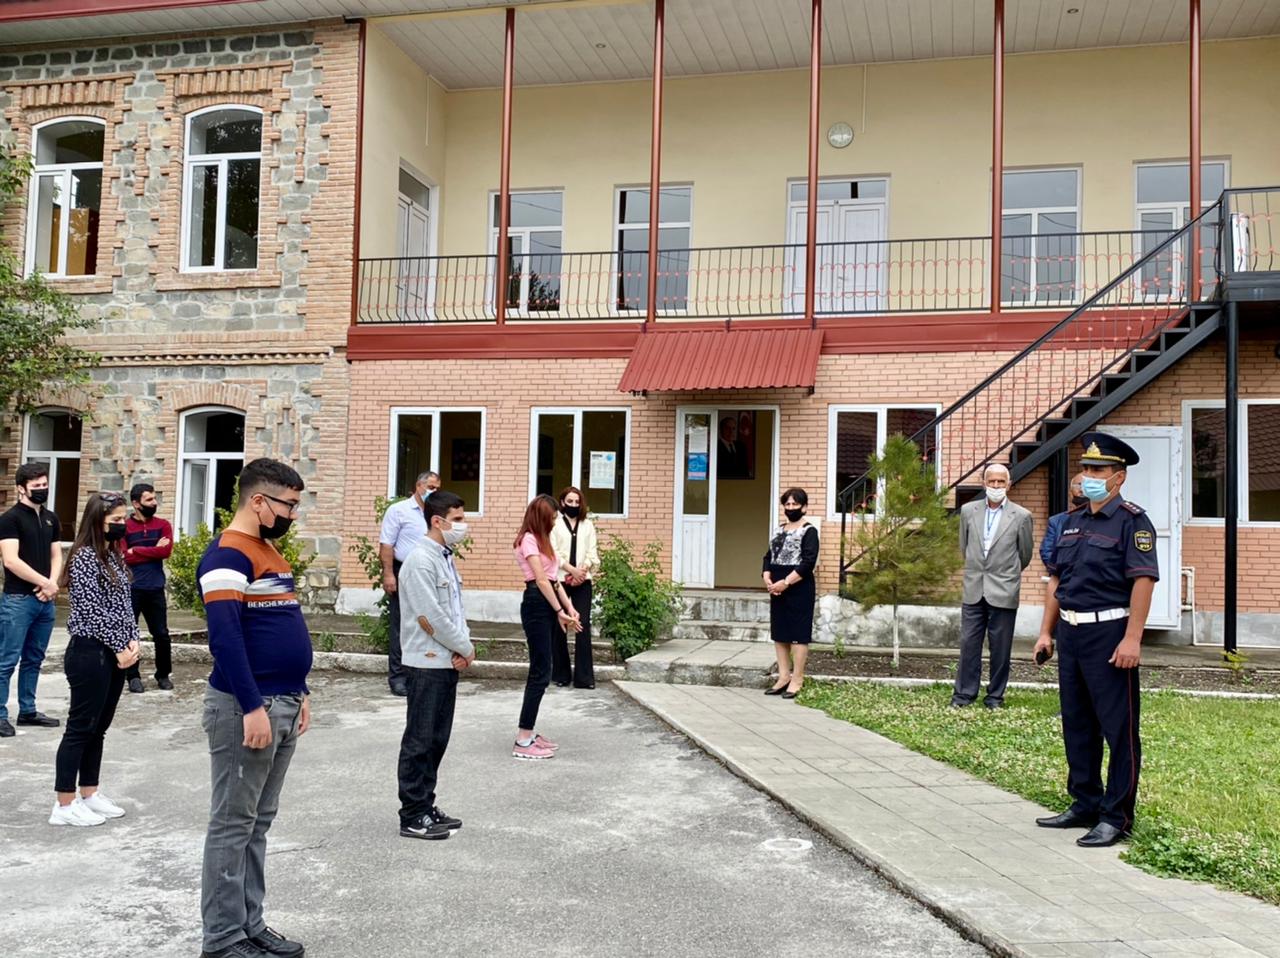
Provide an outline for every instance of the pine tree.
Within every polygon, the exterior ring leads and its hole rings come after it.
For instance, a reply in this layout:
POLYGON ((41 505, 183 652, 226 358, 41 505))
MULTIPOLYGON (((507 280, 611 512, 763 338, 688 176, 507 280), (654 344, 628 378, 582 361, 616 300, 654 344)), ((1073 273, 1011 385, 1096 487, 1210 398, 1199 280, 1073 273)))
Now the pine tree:
POLYGON ((880 456, 871 456, 869 478, 878 491, 876 515, 859 524, 853 534, 855 552, 863 553, 853 569, 848 588, 850 595, 868 610, 887 603, 893 608, 893 666, 899 666, 899 605, 926 599, 945 599, 952 591, 952 578, 964 562, 959 552, 959 517, 948 510, 946 490, 938 489, 935 468, 922 462, 917 445, 900 435, 889 438, 880 456))

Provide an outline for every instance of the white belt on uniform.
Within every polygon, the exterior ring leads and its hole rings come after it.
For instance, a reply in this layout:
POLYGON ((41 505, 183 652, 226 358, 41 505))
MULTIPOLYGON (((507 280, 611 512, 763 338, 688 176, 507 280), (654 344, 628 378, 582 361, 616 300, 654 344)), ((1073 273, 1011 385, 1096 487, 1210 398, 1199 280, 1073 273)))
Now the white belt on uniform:
POLYGON ((1129 608, 1116 608, 1095 612, 1078 612, 1070 610, 1060 609, 1060 618, 1072 625, 1100 623, 1122 619, 1128 617, 1130 613, 1129 608))

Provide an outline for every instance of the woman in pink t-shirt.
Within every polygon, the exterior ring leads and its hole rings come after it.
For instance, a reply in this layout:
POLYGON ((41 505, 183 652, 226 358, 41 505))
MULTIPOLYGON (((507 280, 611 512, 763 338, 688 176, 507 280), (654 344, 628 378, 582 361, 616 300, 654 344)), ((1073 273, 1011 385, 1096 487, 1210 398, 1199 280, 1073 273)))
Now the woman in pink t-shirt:
POLYGON ((539 495, 529 503, 522 524, 513 544, 516 561, 524 577, 525 589, 521 606, 521 620, 528 646, 529 668, 513 756, 520 759, 547 759, 553 757, 558 746, 534 731, 540 703, 552 675, 552 643, 557 623, 567 632, 576 632, 581 627, 578 615, 558 579, 559 564, 549 539, 558 511, 556 503, 550 496, 539 495))

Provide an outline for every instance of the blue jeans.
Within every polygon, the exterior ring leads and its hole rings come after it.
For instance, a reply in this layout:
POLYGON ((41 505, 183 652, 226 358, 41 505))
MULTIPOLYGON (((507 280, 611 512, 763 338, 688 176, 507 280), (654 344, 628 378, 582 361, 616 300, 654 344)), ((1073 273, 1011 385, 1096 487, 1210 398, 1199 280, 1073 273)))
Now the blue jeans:
POLYGON ((36 712, 36 691, 41 667, 50 639, 55 619, 54 603, 41 601, 33 595, 5 594, 0 599, 0 720, 8 720, 8 703, 10 680, 16 668, 19 672, 18 683, 18 715, 24 715, 36 712))

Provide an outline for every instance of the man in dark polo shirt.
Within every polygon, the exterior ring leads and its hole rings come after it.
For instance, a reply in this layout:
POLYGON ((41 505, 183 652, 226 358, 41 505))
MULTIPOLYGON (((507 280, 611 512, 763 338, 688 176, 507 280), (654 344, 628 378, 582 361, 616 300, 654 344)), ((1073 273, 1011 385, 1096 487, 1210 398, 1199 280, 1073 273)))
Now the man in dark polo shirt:
POLYGON ((16 667, 18 671, 18 726, 57 727, 61 722, 36 710, 36 692, 39 675, 54 624, 54 604, 62 562, 60 524, 55 514, 45 507, 50 491, 47 465, 35 462, 20 465, 15 477, 19 503, 0 516, 0 555, 3 559, 4 582, 0 605, 0 737, 12 737, 16 732, 8 717, 9 684, 16 667))
MULTIPOLYGON (((169 521, 155 516, 158 508, 154 487, 148 483, 137 483, 129 490, 133 513, 126 520, 125 559, 132 573, 131 596, 135 619, 144 615, 154 646, 155 658, 155 681, 161 690, 172 690, 171 671, 171 642, 167 625, 166 580, 163 563, 172 554, 173 532, 169 521)), ((140 693, 144 690, 139 666, 137 662, 125 673, 130 693, 140 693)))

